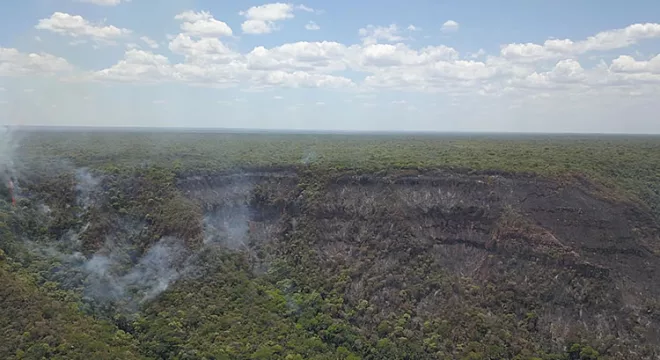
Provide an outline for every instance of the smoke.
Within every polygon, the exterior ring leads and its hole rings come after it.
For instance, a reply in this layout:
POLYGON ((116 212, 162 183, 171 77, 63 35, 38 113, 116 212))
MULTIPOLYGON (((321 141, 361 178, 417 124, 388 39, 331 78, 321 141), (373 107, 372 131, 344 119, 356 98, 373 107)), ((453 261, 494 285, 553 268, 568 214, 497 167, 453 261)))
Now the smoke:
POLYGON ((75 188, 77 205, 85 210, 89 208, 93 205, 93 196, 101 180, 100 178, 94 176, 89 172, 87 168, 80 168, 75 171, 76 184, 75 188))
POLYGON ((247 247, 250 215, 247 205, 243 204, 228 211, 224 209, 218 210, 207 214, 204 218, 204 227, 205 231, 204 240, 204 244, 208 245, 215 244, 220 244, 231 250, 247 249, 247 247))
POLYGON ((49 271, 42 272, 48 281, 57 281, 64 289, 76 289, 82 292, 83 302, 92 308, 105 308, 110 307, 119 312, 129 314, 137 312, 140 306, 156 297, 165 291, 174 283, 183 277, 195 278, 199 271, 196 264, 198 254, 188 251, 182 240, 172 237, 163 237, 139 257, 135 248, 127 243, 115 244, 111 241, 105 246, 90 257, 84 256, 81 251, 77 233, 69 232, 58 241, 56 246, 41 244, 29 241, 25 243, 30 252, 50 265, 49 271))
POLYGON ((204 244, 208 246, 220 245, 230 250, 244 250, 248 249, 251 216, 249 205, 253 193, 255 189, 253 182, 246 173, 227 175, 219 179, 208 181, 201 177, 190 177, 185 185, 187 195, 192 199, 201 202, 206 211, 203 219, 204 229, 204 244))
POLYGON ((10 178, 14 178, 16 174, 16 171, 14 163, 14 157, 18 144, 18 139, 13 130, 6 126, 2 126, 0 129, 0 179, 6 184, 10 178))
POLYGON ((304 165, 309 165, 309 164, 317 161, 318 157, 315 151, 311 150, 305 153, 305 155, 301 161, 304 165))
MULTIPOLYGON (((66 289, 75 289, 82 294, 84 303, 91 308, 112 309, 119 312, 129 314, 135 313, 142 304, 155 298, 183 276, 196 276, 195 254, 189 251, 182 240, 174 237, 163 237, 142 253, 137 249, 146 224, 125 218, 105 237, 102 248, 87 258, 83 253, 83 244, 80 237, 91 227, 89 222, 77 230, 71 229, 54 242, 50 238, 46 244, 41 239, 23 239, 24 248, 34 257, 33 266, 37 266, 46 281, 55 281, 66 289)), ((81 215, 97 205, 95 201, 100 192, 101 179, 84 168, 75 169, 76 186, 76 202, 83 209, 81 215)), ((34 221, 37 226, 49 226, 51 209, 45 204, 34 203, 33 209, 24 208, 16 216, 28 217, 34 221)))
MULTIPOLYGON (((190 190, 189 195, 208 202, 204 222, 204 245, 197 251, 190 250, 180 238, 164 237, 160 239, 143 253, 139 250, 147 224, 127 217, 120 218, 103 240, 102 248, 89 256, 83 255, 83 244, 81 240, 93 224, 88 223, 77 229, 71 229, 55 241, 47 238, 48 243, 35 239, 25 239, 24 243, 31 254, 36 255, 41 262, 48 264, 42 273, 48 281, 55 281, 66 289, 73 289, 82 294, 87 309, 135 314, 144 303, 154 299, 180 280, 197 278, 211 270, 205 262, 205 255, 212 251, 247 251, 251 257, 256 257, 249 245, 251 236, 267 239, 273 230, 269 227, 258 227, 255 234, 251 233, 252 216, 250 204, 255 189, 251 181, 242 176, 235 179, 231 177, 229 183, 222 183, 218 185, 202 184, 190 190)), ((87 218, 85 214, 101 204, 99 197, 103 195, 101 187, 102 179, 85 168, 79 168, 75 170, 76 202, 81 209, 80 218, 87 218)), ((34 210, 22 209, 24 213, 45 227, 51 220, 52 210, 45 204, 34 203, 34 210)))
POLYGON ((180 240, 175 238, 163 238, 149 249, 135 264, 127 263, 121 250, 109 253, 99 252, 95 254, 81 266, 86 274, 84 295, 88 298, 101 303, 112 302, 129 311, 135 311, 139 305, 154 298, 169 288, 169 286, 190 270, 188 262, 190 257, 180 240))

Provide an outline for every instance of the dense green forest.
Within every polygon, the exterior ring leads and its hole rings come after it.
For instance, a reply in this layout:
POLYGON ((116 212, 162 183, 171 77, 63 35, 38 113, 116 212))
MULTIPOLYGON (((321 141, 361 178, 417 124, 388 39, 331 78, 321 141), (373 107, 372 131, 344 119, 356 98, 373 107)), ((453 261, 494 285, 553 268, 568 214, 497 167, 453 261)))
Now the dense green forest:
POLYGON ((0 359, 650 359, 660 354, 660 137, 571 136, 226 134, 101 132, 97 133, 42 132, 13 135, 16 147, 7 149, 12 164, 5 164, 15 181, 16 206, 12 206, 7 186, 0 187, 0 359))

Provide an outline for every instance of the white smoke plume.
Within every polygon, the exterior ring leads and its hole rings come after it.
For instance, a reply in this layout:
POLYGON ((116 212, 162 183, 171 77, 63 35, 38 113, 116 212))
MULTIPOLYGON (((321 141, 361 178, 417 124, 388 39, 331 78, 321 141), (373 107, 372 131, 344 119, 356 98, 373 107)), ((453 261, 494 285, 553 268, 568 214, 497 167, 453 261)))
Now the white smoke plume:
POLYGON ((308 165, 311 163, 316 162, 318 158, 318 157, 315 151, 311 150, 305 153, 305 155, 301 161, 303 164, 308 165))
POLYGON ((83 209, 87 209, 93 205, 93 195, 99 184, 102 179, 91 174, 87 168, 80 168, 75 171, 76 184, 75 188, 76 192, 76 200, 79 206, 83 208, 83 209))
POLYGON ((163 238, 149 249, 139 260, 136 264, 126 264, 120 251, 109 253, 100 252, 94 255, 81 266, 86 272, 85 296, 97 301, 106 301, 117 302, 120 306, 134 311, 141 304, 156 297, 189 270, 186 263, 190 256, 186 251, 181 241, 174 238, 163 238))
POLYGON ((6 126, 0 126, 0 179, 4 183, 8 182, 10 177, 15 177, 16 173, 14 162, 14 157, 16 149, 18 145, 18 139, 13 130, 6 126))
POLYGON ((241 205, 231 211, 217 211, 207 214, 204 218, 204 227, 205 231, 204 244, 219 244, 224 246, 231 250, 239 250, 248 248, 249 214, 249 208, 245 205, 241 205))
MULTIPOLYGON (((202 255, 214 250, 246 251, 251 252, 249 244, 251 215, 249 204, 254 187, 249 180, 241 179, 230 185, 217 188, 208 184, 203 184, 189 194, 209 201, 216 206, 216 210, 207 212, 204 219, 205 229, 204 243, 201 249, 194 252, 186 247, 181 239, 166 236, 151 246, 143 254, 136 249, 147 223, 125 219, 105 238, 103 247, 88 258, 83 255, 83 245, 79 238, 87 231, 90 223, 77 230, 70 230, 59 239, 46 243, 26 239, 25 243, 32 253, 49 262, 56 261, 54 268, 47 273, 50 280, 58 282, 66 289, 80 289, 86 304, 92 308, 109 308, 128 314, 135 313, 144 303, 154 299, 173 285, 177 280, 195 278, 203 275, 208 269, 198 261, 202 255)), ((84 213, 97 205, 96 201, 102 193, 100 185, 103 179, 84 168, 75 169, 76 202, 84 213)), ((45 205, 37 206, 40 221, 46 223, 50 213, 45 205)))

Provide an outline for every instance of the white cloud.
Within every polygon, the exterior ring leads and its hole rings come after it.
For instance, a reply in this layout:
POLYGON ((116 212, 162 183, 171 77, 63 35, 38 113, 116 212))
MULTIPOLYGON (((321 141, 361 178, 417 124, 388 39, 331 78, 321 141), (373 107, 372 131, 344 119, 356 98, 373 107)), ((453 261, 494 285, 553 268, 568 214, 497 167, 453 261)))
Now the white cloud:
POLYGON ((547 59, 553 59, 595 51, 602 51, 613 50, 627 47, 645 39, 660 38, 660 24, 654 23, 646 23, 644 24, 634 24, 624 28, 611 30, 600 32, 581 41, 575 41, 568 39, 551 39, 547 40, 542 44, 527 43, 523 44, 517 43, 508 44, 502 47, 501 52, 501 56, 513 61, 523 61, 532 62, 547 59))
POLYGON ((155 104, 164 104, 167 102, 164 100, 153 100, 152 103, 155 104))
POLYGON ((185 11, 175 16, 175 19, 182 21, 180 27, 187 36, 210 37, 233 36, 233 30, 224 22, 214 19, 210 12, 204 11, 199 12, 185 11))
POLYGON ((146 36, 141 36, 140 39, 141 40, 149 46, 150 48, 155 49, 159 48, 159 46, 157 42, 146 36))
POLYGON ((443 45, 426 47, 419 50, 414 50, 404 44, 398 44, 394 45, 388 44, 373 44, 361 48, 359 55, 358 64, 362 67, 373 70, 375 68, 408 67, 431 66, 442 61, 454 60, 458 58, 458 52, 454 49, 443 45))
POLYGON ((359 29, 358 33, 361 38, 364 45, 378 44, 381 41, 388 43, 392 43, 404 41, 408 38, 400 35, 400 30, 396 24, 392 24, 387 27, 379 26, 375 26, 370 24, 363 28, 359 29))
POLYGON ((630 46, 644 39, 660 38, 660 24, 654 23, 646 23, 644 24, 634 24, 625 28, 601 32, 595 35, 575 44, 576 50, 581 53, 589 51, 600 51, 617 49, 630 46))
POLYGON ((324 106, 325 104, 325 102, 324 102, 318 101, 320 102, 316 102, 316 105, 319 106, 324 106))
POLYGON ((247 34, 265 34, 270 33, 279 29, 276 22, 293 18, 295 9, 292 4, 284 3, 272 3, 258 6, 254 6, 245 11, 239 12, 239 15, 245 16, 247 20, 241 25, 242 31, 247 34))
POLYGON ((123 28, 119 28, 111 25, 93 24, 88 21, 81 16, 77 15, 72 15, 60 12, 55 12, 48 18, 39 20, 35 28, 41 30, 45 30, 60 34, 77 38, 82 37, 90 38, 97 41, 112 43, 114 39, 124 37, 131 34, 131 30, 123 28))
POLYGON ((305 26, 305 29, 312 31, 320 30, 320 26, 313 21, 309 21, 305 26))
POLYGON ((614 72, 629 73, 643 73, 660 74, 660 54, 647 61, 637 61, 632 56, 622 55, 612 61, 610 68, 610 70, 614 72))
POLYGON ((573 85, 583 85, 587 79, 587 74, 578 61, 571 59, 558 61, 552 70, 545 72, 535 72, 521 79, 513 79, 510 84, 525 88, 536 89, 553 89, 566 88, 573 85))
POLYGON ((349 48, 340 43, 323 41, 325 42, 299 42, 287 44, 269 49, 260 46, 255 48, 246 55, 247 67, 252 70, 289 70, 326 72, 343 70, 347 67, 346 58, 349 48))
MULTIPOLYGON (((88 3, 103 6, 114 6, 119 5, 122 1, 122 0, 75 0, 78 2, 84 3, 88 3)), ((131 1, 132 0, 123 0, 124 4, 125 3, 127 3, 131 1)))
POLYGON ((422 29, 414 25, 410 24, 407 28, 408 31, 421 31, 422 29))
POLYGON ((449 20, 442 24, 441 31, 446 32, 453 32, 458 31, 459 27, 459 23, 453 20, 449 20))
POLYGON ((137 81, 148 82, 159 82, 173 78, 173 69, 167 57, 142 50, 132 49, 126 51, 125 58, 112 67, 94 72, 89 76, 93 79, 98 80, 107 80, 129 82, 137 81))
POLYGON ((46 53, 23 53, 13 48, 0 48, 0 76, 46 75, 52 75, 58 73, 69 72, 73 70, 73 66, 65 59, 46 53))
POLYGON ((184 55, 187 63, 194 64, 206 64, 217 63, 226 64, 242 56, 230 49, 218 39, 209 37, 196 40, 185 34, 179 34, 169 42, 169 50, 176 54, 184 55))
POLYGON ((272 97, 274 98, 273 99, 277 100, 281 100, 284 98, 281 96, 277 95, 272 97))
POLYGON ((241 27, 243 32, 247 34, 267 34, 272 32, 278 29, 273 22, 268 22, 260 20, 247 20, 242 23, 241 27))
POLYGON ((302 4, 297 6, 297 9, 308 12, 316 12, 315 9, 312 8, 304 5, 305 4, 302 4))
POLYGON ((272 3, 258 6, 254 6, 245 11, 241 11, 239 14, 244 16, 249 19, 261 20, 266 21, 276 21, 293 18, 294 17, 293 12, 294 8, 293 5, 284 3, 272 3))
MULTIPOLYGON (((202 36, 205 31, 194 31, 183 26, 181 34, 169 36, 168 50, 184 59, 180 63, 172 62, 165 56, 137 49, 128 49, 123 60, 110 67, 87 75, 91 79, 107 81, 154 82, 166 81, 217 87, 241 86, 246 91, 263 91, 270 88, 285 87, 325 87, 357 92, 396 90, 415 92, 444 93, 456 98, 469 95, 516 99, 545 99, 547 94, 553 98, 560 92, 590 91, 597 93, 608 87, 620 88, 627 96, 636 91, 635 84, 648 84, 644 94, 653 93, 652 87, 660 83, 658 57, 640 60, 624 55, 608 63, 583 68, 578 55, 583 52, 615 45, 601 39, 615 39, 618 44, 627 44, 654 36, 654 26, 631 26, 621 30, 606 31, 581 41, 551 39, 541 44, 509 44, 502 47, 499 54, 489 55, 482 49, 474 53, 461 54, 455 49, 444 45, 416 47, 404 42, 409 31, 420 30, 414 26, 401 30, 396 24, 385 27, 369 26, 359 30, 363 42, 351 45, 330 41, 284 43, 273 47, 257 46, 247 52, 240 52, 233 46, 229 46, 217 36, 202 36), (627 34, 627 40, 622 40, 621 34, 627 34)), ((241 13, 251 21, 266 24, 263 32, 272 31, 272 22, 291 18, 298 7, 285 4, 270 4, 251 8, 241 13)), ((177 15, 177 20, 191 24, 212 19, 211 13, 187 11, 177 15)), ((454 101, 455 106, 465 106, 466 102, 454 101)))
POLYGON ((220 87, 234 86, 240 83, 248 84, 255 88, 286 87, 320 87, 343 88, 356 86, 351 80, 345 77, 320 73, 312 66, 286 67, 290 64, 276 64, 250 67, 249 62, 262 51, 285 54, 300 50, 300 59, 313 62, 319 61, 312 58, 314 51, 320 51, 317 56, 327 56, 328 50, 291 46, 286 46, 269 50, 262 48, 256 48, 251 55, 244 56, 229 49, 216 38, 205 38, 194 40, 182 33, 170 42, 170 51, 184 56, 185 62, 172 65, 167 57, 146 51, 132 49, 126 52, 124 60, 109 68, 89 74, 92 79, 110 81, 150 82, 173 81, 220 87))

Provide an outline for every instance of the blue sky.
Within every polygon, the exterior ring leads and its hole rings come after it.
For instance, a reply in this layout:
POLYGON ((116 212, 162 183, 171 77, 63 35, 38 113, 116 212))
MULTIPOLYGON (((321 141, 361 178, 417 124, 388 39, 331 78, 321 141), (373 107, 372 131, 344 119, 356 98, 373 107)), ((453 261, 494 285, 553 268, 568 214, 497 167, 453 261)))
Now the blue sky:
POLYGON ((354 130, 595 132, 660 133, 660 15, 660 1, 637 1, 634 6, 618 1, 381 1, 232 2, 203 0, 28 0, 3 2, 0 6, 0 122, 9 124, 155 126, 354 130))

